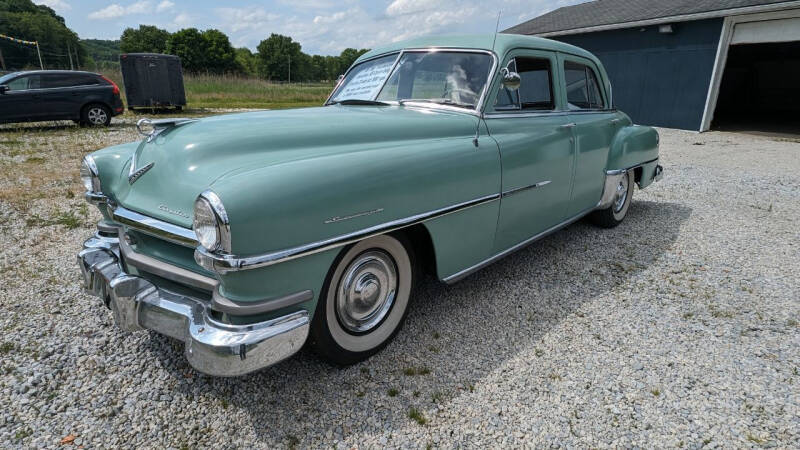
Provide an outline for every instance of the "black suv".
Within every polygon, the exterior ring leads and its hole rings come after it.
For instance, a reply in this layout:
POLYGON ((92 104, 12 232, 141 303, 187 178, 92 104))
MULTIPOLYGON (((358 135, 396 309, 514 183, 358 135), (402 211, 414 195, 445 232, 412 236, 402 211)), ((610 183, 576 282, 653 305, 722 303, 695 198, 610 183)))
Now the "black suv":
POLYGON ((109 125, 112 116, 120 115, 124 110, 118 86, 110 80, 96 73, 73 71, 27 71, 11 73, 0 77, 0 123, 57 120, 71 120, 84 125, 109 125))

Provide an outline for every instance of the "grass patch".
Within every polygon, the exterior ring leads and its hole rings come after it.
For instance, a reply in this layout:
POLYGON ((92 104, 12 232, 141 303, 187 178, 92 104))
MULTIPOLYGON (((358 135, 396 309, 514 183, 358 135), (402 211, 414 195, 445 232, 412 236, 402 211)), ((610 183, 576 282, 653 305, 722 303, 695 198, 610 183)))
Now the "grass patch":
POLYGON ((290 434, 286 436, 287 443, 287 447, 291 449, 295 449, 299 445, 300 441, 296 436, 290 434))
POLYGON ((746 437, 747 440, 756 444, 762 444, 766 441, 752 434, 748 433, 746 437))
POLYGON ((46 161, 46 159, 42 157, 30 157, 25 160, 26 163, 37 164, 44 164, 46 161))
POLYGON ((431 395, 431 401, 434 403, 439 403, 443 400, 445 396, 443 392, 439 391, 437 391, 432 394, 431 395))
POLYGON ((650 391, 652 395, 657 397, 660 396, 661 392, 660 390, 656 388, 657 389, 653 389, 650 391))
POLYGON ((0 345, 0 354, 7 354, 11 352, 14 348, 14 344, 11 342, 5 342, 1 344, 0 345))
POLYGON ((408 376, 423 375, 427 375, 431 373, 430 369, 426 367, 410 367, 404 369, 403 372, 404 375, 408 376))
POLYGON ((413 420, 417 422, 420 425, 424 425, 427 423, 427 419, 425 417, 422 412, 421 412, 415 408, 412 407, 409 411, 408 413, 408 417, 413 420))
POLYGON ((26 225, 30 227, 39 227, 57 225, 61 225, 69 229, 75 229, 81 227, 83 224, 83 220, 71 211, 59 212, 56 216, 49 218, 43 218, 36 214, 31 214, 31 216, 26 219, 26 225))
POLYGON ((398 395, 399 391, 395 388, 392 388, 388 390, 387 394, 391 397, 395 397, 398 395))

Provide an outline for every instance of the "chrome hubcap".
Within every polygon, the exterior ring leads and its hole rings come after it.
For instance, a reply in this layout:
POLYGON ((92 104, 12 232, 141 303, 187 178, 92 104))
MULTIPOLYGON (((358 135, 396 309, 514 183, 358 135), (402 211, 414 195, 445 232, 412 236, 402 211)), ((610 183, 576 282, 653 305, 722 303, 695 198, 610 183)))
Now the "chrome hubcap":
POLYGON ((397 288, 397 270, 393 259, 385 252, 378 250, 371 250, 360 255, 348 266, 343 276, 337 293, 336 308, 338 318, 343 327, 350 332, 363 333, 371 330, 381 323, 390 309, 394 301, 397 288))
POLYGON ((627 198, 628 192, 628 173, 626 172, 619 182, 617 186, 614 201, 614 211, 617 212, 621 211, 625 204, 627 198))
POLYGON ((104 110, 100 108, 93 108, 88 111, 87 117, 92 124, 104 124, 107 118, 107 116, 104 110))

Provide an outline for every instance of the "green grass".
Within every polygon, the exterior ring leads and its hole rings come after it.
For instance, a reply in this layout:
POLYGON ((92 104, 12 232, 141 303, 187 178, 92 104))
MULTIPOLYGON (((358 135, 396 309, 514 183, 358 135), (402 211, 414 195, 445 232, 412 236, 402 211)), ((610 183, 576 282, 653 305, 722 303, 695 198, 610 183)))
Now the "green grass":
POLYGON ((424 415, 420 411, 415 408, 412 407, 409 411, 408 413, 408 417, 413 420, 417 422, 420 425, 424 425, 428 422, 424 415))
MULTIPOLYGON (((250 78, 225 75, 194 75, 184 74, 184 86, 188 109, 219 108, 237 108, 278 109, 317 106, 321 105, 333 88, 333 83, 276 83, 256 78, 250 78)), ((107 71, 102 74, 117 83, 122 91, 123 101, 127 104, 120 72, 107 71)))
POLYGON ((411 367, 403 369, 403 373, 407 376, 423 375, 427 375, 431 372, 429 368, 425 367, 411 367))
POLYGON ((398 395, 399 391, 395 388, 390 388, 387 393, 391 397, 395 397, 398 395))

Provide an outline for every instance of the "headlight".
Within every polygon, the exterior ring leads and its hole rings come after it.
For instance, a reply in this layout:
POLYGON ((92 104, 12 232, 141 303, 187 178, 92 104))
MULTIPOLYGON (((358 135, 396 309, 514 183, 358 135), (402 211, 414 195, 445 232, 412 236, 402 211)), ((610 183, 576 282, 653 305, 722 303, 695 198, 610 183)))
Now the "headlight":
POLYGON ((213 191, 207 190, 200 195, 195 202, 194 211, 193 229, 200 244, 207 250, 212 252, 220 250, 226 252, 230 252, 230 229, 227 214, 220 199, 213 191))
POLYGON ((92 156, 88 155, 83 158, 80 169, 80 173, 81 179, 87 192, 101 193, 101 187, 96 164, 92 156))

